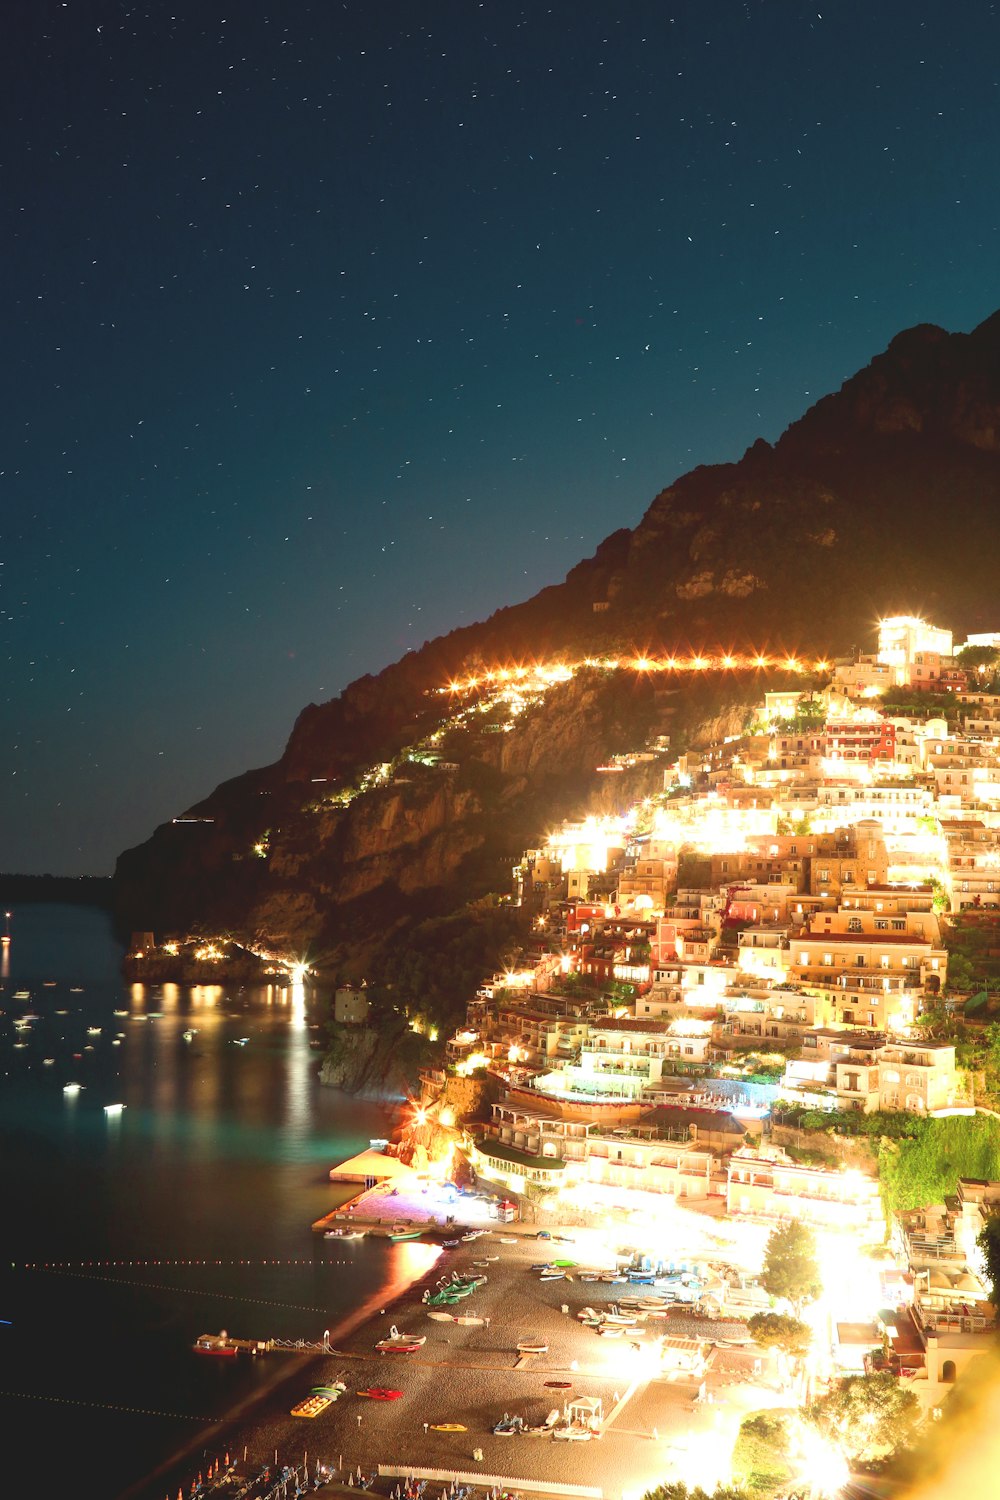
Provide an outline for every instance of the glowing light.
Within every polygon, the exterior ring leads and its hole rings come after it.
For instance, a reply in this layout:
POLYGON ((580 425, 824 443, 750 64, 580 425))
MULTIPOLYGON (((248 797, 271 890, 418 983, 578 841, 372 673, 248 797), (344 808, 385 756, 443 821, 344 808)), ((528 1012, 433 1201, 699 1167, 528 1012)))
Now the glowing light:
POLYGON ((299 961, 293 964, 289 972, 292 983, 300 986, 309 972, 307 964, 303 961, 299 961))
POLYGON ((414 1123, 418 1126, 423 1126, 427 1121, 427 1113, 425 1109, 421 1107, 417 1107, 414 1112, 414 1123))

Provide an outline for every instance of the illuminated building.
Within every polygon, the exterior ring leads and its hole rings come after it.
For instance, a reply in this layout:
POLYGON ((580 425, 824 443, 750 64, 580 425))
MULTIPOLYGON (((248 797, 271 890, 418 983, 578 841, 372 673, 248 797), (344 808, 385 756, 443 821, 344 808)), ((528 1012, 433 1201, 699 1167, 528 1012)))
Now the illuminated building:
POLYGON ((734 1151, 729 1159, 726 1204, 728 1213, 771 1221, 797 1220, 809 1225, 847 1229, 881 1238, 882 1211, 877 1181, 858 1172, 805 1165, 792 1161, 780 1147, 757 1149, 744 1146, 734 1151))
MULTIPOLYGON (((670 1195, 676 1198, 707 1198, 721 1169, 715 1153, 696 1145, 689 1139, 670 1139, 667 1126, 637 1124, 609 1133, 599 1122, 570 1119, 526 1108, 509 1100, 494 1105, 487 1135, 476 1142, 479 1156, 498 1160, 497 1145, 521 1151, 536 1161, 559 1162, 558 1185, 564 1192, 581 1185, 597 1185, 670 1195)), ((501 1166, 501 1172, 509 1182, 509 1172, 501 1166)))
POLYGON ((948 870, 947 883, 950 890, 952 911, 981 907, 996 909, 1000 904, 1000 829, 989 827, 979 819, 943 820, 941 826, 948 848, 948 870))
POLYGON ((951 658, 954 640, 950 630, 934 626, 917 617, 907 616, 896 616, 880 620, 878 630, 877 660, 892 669, 895 685, 905 685, 911 682, 917 656, 929 653, 951 658))
POLYGON ((362 1025, 367 1021, 370 1007, 367 994, 364 989, 351 986, 341 986, 336 989, 334 999, 334 1018, 338 1023, 362 1025))

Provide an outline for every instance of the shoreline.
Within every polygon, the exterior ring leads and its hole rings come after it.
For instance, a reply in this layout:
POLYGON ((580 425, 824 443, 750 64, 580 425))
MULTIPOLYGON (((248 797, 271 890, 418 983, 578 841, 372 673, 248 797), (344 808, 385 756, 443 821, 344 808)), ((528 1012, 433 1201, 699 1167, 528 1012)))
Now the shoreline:
MULTIPOLYGON (((633 1340, 601 1338, 578 1317, 587 1305, 610 1305, 620 1292, 576 1277, 540 1283, 538 1263, 559 1253, 525 1225, 497 1225, 428 1262, 413 1277, 401 1277, 339 1324, 332 1353, 303 1360, 208 1432, 247 1460, 237 1465, 240 1475, 252 1475, 265 1463, 301 1460, 303 1451, 331 1468, 333 1488, 359 1469, 377 1477, 371 1491, 386 1496, 398 1475, 418 1471, 446 1485, 451 1476, 482 1474, 484 1488, 498 1477, 512 1489, 617 1500, 644 1494, 667 1479, 689 1477, 692 1451, 702 1455, 699 1463, 727 1465, 742 1415, 787 1400, 776 1384, 746 1379, 748 1353, 734 1352, 727 1341, 746 1331, 737 1321, 699 1319, 687 1307, 675 1306, 633 1340), (422 1291, 453 1272, 487 1277, 470 1299, 460 1304, 471 1323, 428 1319, 422 1291), (343 1378, 346 1392, 313 1423, 290 1416, 292 1378, 297 1401, 310 1383, 343 1378), (570 1421, 570 1402, 596 1403, 601 1415, 595 1442, 557 1442, 545 1424, 570 1421), (374 1346, 392 1322, 425 1342, 411 1355, 382 1354, 374 1346), (388 1384, 402 1392, 401 1400, 357 1400, 358 1391, 388 1384), (494 1430, 506 1413, 519 1415, 527 1427, 524 1435, 505 1437, 494 1430), (670 1351, 664 1360, 653 1346, 657 1334, 664 1335, 670 1351)), ((157 1500, 190 1486, 204 1431, 163 1466, 121 1495, 118 1500, 157 1500)), ((594 1231, 568 1229, 558 1248, 564 1257, 582 1267, 597 1263, 598 1237, 594 1231)))
MULTIPOLYGON (((153 1469, 118 1492, 114 1500, 141 1500, 156 1485, 164 1483, 169 1494, 179 1484, 186 1493, 191 1477, 177 1472, 191 1462, 191 1456, 210 1446, 223 1446, 223 1435, 232 1428, 251 1423, 255 1409, 277 1396, 283 1385, 303 1375, 311 1378, 319 1362, 343 1354, 335 1345, 357 1333, 367 1323, 377 1330, 382 1314, 388 1316, 410 1291, 432 1273, 437 1264, 437 1258, 430 1267, 409 1278, 392 1279, 330 1329, 330 1353, 319 1352, 305 1356, 291 1354, 277 1356, 281 1362, 264 1384, 235 1402, 217 1421, 206 1426, 153 1469)), ((233 1440, 228 1447, 239 1446, 233 1440)))

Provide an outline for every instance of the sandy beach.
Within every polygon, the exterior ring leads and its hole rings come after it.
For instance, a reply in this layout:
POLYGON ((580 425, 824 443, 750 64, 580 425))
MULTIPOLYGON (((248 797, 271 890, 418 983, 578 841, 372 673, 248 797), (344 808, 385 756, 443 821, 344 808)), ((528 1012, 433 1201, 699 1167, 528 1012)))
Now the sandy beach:
MULTIPOLYGON (((699 1401, 696 1377, 662 1374, 658 1360, 642 1346, 657 1333, 715 1339, 737 1331, 724 1323, 708 1323, 679 1308, 648 1328, 645 1339, 603 1339, 574 1316, 585 1306, 603 1308, 629 1288, 575 1279, 542 1282, 531 1266, 556 1257, 589 1262, 585 1245, 544 1239, 503 1226, 440 1254, 433 1268, 382 1309, 364 1309, 336 1334, 336 1352, 312 1359, 276 1358, 276 1380, 264 1399, 196 1440, 185 1458, 129 1493, 137 1500, 187 1492, 205 1450, 239 1456, 241 1472, 250 1473, 266 1461, 301 1461, 303 1451, 338 1470, 371 1472, 379 1466, 503 1477, 513 1489, 530 1481, 557 1494, 567 1486, 587 1486, 609 1497, 637 1497, 665 1478, 703 1470, 709 1449, 726 1464, 745 1401, 742 1390, 720 1391, 713 1401, 699 1401), (605 1420, 599 1440, 560 1443, 548 1435, 494 1436, 492 1426, 506 1413, 520 1415, 528 1426, 542 1424, 550 1411, 575 1397, 599 1397, 605 1420), (486 1275, 486 1283, 451 1311, 487 1320, 479 1327, 431 1319, 421 1297, 452 1272, 486 1275), (348 1392, 313 1421, 293 1418, 289 1409, 317 1383, 340 1378, 348 1392), (427 1340, 415 1354, 379 1354, 374 1346, 392 1327, 427 1340), (374 1385, 401 1389, 402 1399, 383 1403, 356 1394, 374 1385), (545 1354, 519 1356, 516 1344, 531 1340, 548 1346, 545 1354), (434 1432, 437 1424, 456 1424, 466 1431, 434 1432)), ((388 1477, 375 1487, 386 1494, 396 1481, 388 1477)))

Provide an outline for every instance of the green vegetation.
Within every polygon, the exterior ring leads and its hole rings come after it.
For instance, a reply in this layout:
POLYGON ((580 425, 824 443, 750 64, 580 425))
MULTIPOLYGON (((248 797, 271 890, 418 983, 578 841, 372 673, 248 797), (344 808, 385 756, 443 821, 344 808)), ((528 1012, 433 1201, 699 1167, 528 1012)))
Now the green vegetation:
POLYGON ((777 1101, 774 1110, 774 1119, 781 1124, 798 1128, 802 1130, 855 1137, 867 1137, 874 1142, 882 1138, 901 1139, 919 1136, 926 1122, 914 1115, 901 1111, 865 1113, 861 1111, 847 1110, 823 1111, 784 1101, 777 1101))
POLYGON ((880 707, 884 713, 923 719, 934 718, 945 719, 950 723, 958 723, 965 707, 950 693, 936 694, 907 686, 889 688, 881 697, 880 707))
POLYGON ((733 1449, 732 1470, 734 1478, 754 1496, 768 1497, 786 1486, 793 1475, 788 1459, 790 1440, 783 1413, 772 1411, 761 1411, 750 1415, 743 1420, 733 1449))
POLYGON ((748 1491, 737 1485, 729 1484, 721 1484, 710 1493, 698 1485, 689 1488, 685 1481, 669 1481, 647 1492, 643 1500, 751 1500, 748 1491))
POLYGON ((977 1243, 984 1256, 991 1292, 991 1300, 995 1307, 1000 1296, 1000 1214, 993 1213, 986 1222, 984 1227, 977 1239, 977 1243))
POLYGON ((794 1317, 778 1313, 755 1313, 748 1321, 748 1328, 755 1342, 762 1347, 772 1347, 799 1358, 807 1353, 811 1339, 811 1332, 807 1324, 794 1317))
POLYGON ((919 1402, 912 1390, 904 1389, 893 1374, 886 1370, 870 1375, 849 1377, 807 1409, 808 1419, 826 1436, 839 1444, 850 1461, 868 1464, 887 1459, 907 1443, 919 1417, 919 1402))
POLYGON ((879 1154, 879 1172, 883 1201, 887 1212, 920 1207, 943 1201, 944 1197, 955 1192, 960 1177, 1000 1180, 1000 1122, 987 1115, 913 1121, 920 1129, 912 1138, 894 1143, 884 1142, 879 1154))
POLYGON ((766 1244, 761 1284, 772 1296, 786 1298, 796 1307, 817 1299, 820 1294, 821 1286, 814 1233, 807 1225, 796 1222, 777 1227, 771 1233, 766 1244))
POLYGON ((373 1009, 383 1012, 393 1009, 419 1014, 430 1025, 449 1026, 460 1016, 469 997, 473 995, 485 975, 504 966, 523 934, 525 922, 523 911, 505 905, 491 904, 486 898, 449 915, 429 917, 395 930, 396 941, 384 943, 369 966, 373 1009))
MULTIPOLYGON (((866 1138, 868 1150, 877 1163, 885 1213, 941 1202, 946 1195, 955 1193, 960 1176, 1000 1181, 1000 1121, 985 1115, 930 1119, 905 1112, 821 1112, 792 1104, 778 1103, 774 1118, 783 1125, 797 1127, 804 1132, 820 1132, 866 1138)), ((1000 1025, 987 1027, 982 1050, 987 1066, 987 1077, 998 1080, 992 1087, 1000 1087, 1000 1025)), ((801 1155, 802 1147, 797 1147, 794 1154, 801 1155)))

